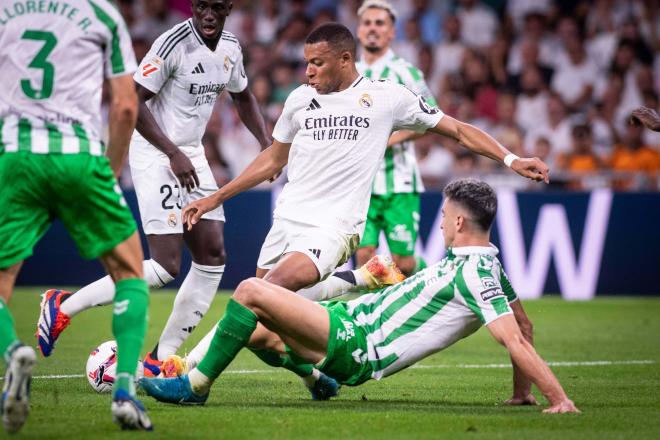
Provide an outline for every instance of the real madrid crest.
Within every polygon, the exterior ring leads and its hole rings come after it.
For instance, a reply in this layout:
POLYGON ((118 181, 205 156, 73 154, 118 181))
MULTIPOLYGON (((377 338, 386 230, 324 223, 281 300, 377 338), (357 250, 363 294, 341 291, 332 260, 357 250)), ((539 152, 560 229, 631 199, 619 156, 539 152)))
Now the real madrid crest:
POLYGON ((231 66, 231 62, 228 56, 225 56, 224 61, 224 68, 225 72, 228 72, 230 70, 231 66))
POLYGON ((373 104, 373 100, 369 94, 365 93, 364 92, 359 99, 359 103, 361 107, 366 108, 371 108, 373 104))
POLYGON ((177 223, 177 217, 175 213, 171 213, 168 215, 168 219, 167 222, 170 227, 176 227, 177 223))

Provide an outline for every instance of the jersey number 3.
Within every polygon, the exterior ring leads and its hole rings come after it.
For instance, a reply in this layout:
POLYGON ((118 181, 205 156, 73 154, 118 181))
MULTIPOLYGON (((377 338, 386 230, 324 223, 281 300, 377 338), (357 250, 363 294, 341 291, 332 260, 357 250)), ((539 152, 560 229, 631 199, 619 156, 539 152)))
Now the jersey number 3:
POLYGON ((21 79, 21 89, 29 98, 37 100, 49 98, 52 94, 55 75, 55 68, 53 64, 47 60, 57 43, 57 37, 51 32, 32 30, 26 30, 23 34, 21 38, 25 40, 43 41, 44 43, 41 49, 37 53, 28 66, 30 68, 43 70, 41 89, 34 89, 30 79, 25 78, 21 79))

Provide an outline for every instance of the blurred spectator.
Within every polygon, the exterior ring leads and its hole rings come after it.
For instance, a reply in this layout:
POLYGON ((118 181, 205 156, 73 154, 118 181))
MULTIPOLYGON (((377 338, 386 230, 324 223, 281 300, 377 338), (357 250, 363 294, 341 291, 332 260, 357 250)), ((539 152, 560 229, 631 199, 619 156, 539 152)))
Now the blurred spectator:
POLYGON ((552 89, 560 95, 570 111, 576 111, 583 110, 590 100, 592 96, 594 85, 598 76, 597 66, 589 59, 585 50, 583 42, 578 35, 568 37, 565 46, 567 57, 562 63, 558 65, 552 80, 552 89))
POLYGON ((520 83, 522 93, 517 98, 516 112, 515 116, 517 124, 527 133, 540 126, 544 126, 548 124, 548 95, 544 88, 539 67, 529 66, 522 72, 520 83))
POLYGON ((612 169, 616 171, 641 172, 645 174, 636 176, 637 178, 630 176, 615 180, 615 188, 620 189, 625 189, 656 188, 656 182, 660 168, 660 153, 647 145, 644 144, 642 136, 644 128, 642 125, 634 124, 628 124, 625 136, 622 138, 623 143, 617 144, 610 160, 612 169))
POLYGON ((568 187, 575 189, 583 189, 583 181, 579 178, 579 174, 592 173, 602 168, 602 163, 598 157, 593 151, 592 146, 592 138, 590 125, 585 124, 574 125, 571 132, 572 138, 572 147, 569 152, 561 154, 557 159, 557 168, 574 174, 568 178, 568 187))
POLYGON ((461 39, 463 43, 469 47, 482 50, 493 44, 498 27, 498 22, 495 13, 488 7, 476 0, 459 0, 459 7, 457 15, 461 23, 461 39))
POLYGON ((443 147, 437 143, 440 139, 438 136, 430 135, 421 137, 415 141, 415 147, 419 170, 425 187, 428 189, 441 189, 451 175, 454 162, 454 155, 452 151, 443 147))
POLYGON ((428 44, 437 44, 442 38, 441 18, 444 12, 427 0, 408 0, 411 7, 409 12, 405 13, 393 3, 400 17, 405 19, 397 21, 397 35, 406 39, 408 23, 411 19, 418 23, 420 35, 420 42, 428 44))
POLYGON ((303 14, 296 14, 291 17, 279 32, 277 38, 277 42, 274 49, 276 57, 288 62, 301 62, 303 58, 304 40, 309 32, 310 22, 308 18, 303 14))
POLYGON ((517 75, 521 73, 524 68, 534 64, 541 68, 544 75, 544 79, 548 84, 552 71, 552 67, 555 63, 558 52, 560 50, 558 38, 547 31, 546 16, 537 12, 532 12, 525 16, 523 30, 516 38, 510 50, 507 65, 507 70, 510 75, 517 75), (549 73, 546 72, 545 69, 549 69, 549 73))
POLYGON ((462 78, 462 87, 463 95, 469 97, 474 103, 474 109, 477 117, 484 117, 492 121, 496 120, 497 91, 492 83, 488 67, 483 56, 475 52, 471 52, 465 58, 461 74, 462 78))
POLYGON ((527 18, 534 14, 544 16, 551 12, 552 5, 552 0, 506 0, 506 11, 512 22, 516 30, 518 31, 522 30, 527 18))
POLYGON ((510 150, 513 153, 520 156, 526 156, 523 146, 523 134, 515 119, 516 109, 516 97, 511 93, 502 93, 498 96, 497 105, 497 123, 492 126, 491 131, 491 135, 510 150))
POLYGON ((535 127, 530 128, 525 137, 524 143, 526 151, 531 151, 534 147, 538 138, 542 137, 548 139, 551 146, 550 157, 554 158, 558 155, 567 152, 571 149, 572 141, 572 137, 571 132, 572 128, 572 124, 570 120, 567 116, 565 107, 560 97, 555 94, 550 94, 547 100, 547 122, 544 124, 540 124, 535 127))
POLYGON ((281 61, 276 63, 272 70, 272 79, 274 84, 274 88, 271 96, 271 100, 276 103, 283 103, 291 92, 300 85, 296 80, 293 66, 285 61, 281 61))
POLYGON ((261 0, 258 7, 254 10, 256 34, 256 42, 263 44, 271 44, 275 38, 277 31, 281 24, 280 13, 281 9, 277 0, 261 0))
POLYGON ((431 80, 431 84, 439 85, 441 81, 444 82, 446 75, 457 73, 459 71, 465 51, 465 46, 460 39, 461 28, 459 18, 455 15, 448 15, 444 22, 444 37, 439 44, 435 44, 433 76, 431 80))
POLYGON ((422 46, 423 48, 424 43, 421 38, 421 31, 418 20, 415 18, 411 18, 405 21, 404 32, 406 38, 392 42, 392 50, 399 56, 416 66, 419 64, 419 51, 422 46))
POLYGON ((142 15, 131 30, 133 34, 139 35, 152 42, 163 33, 187 18, 179 12, 169 7, 169 0, 142 0, 143 7, 142 10, 142 15))
POLYGON ((553 68, 548 65, 542 63, 539 58, 539 46, 536 40, 530 39, 521 41, 518 45, 519 53, 519 60, 514 64, 510 63, 512 58, 509 59, 507 85, 518 92, 521 90, 521 80, 522 72, 528 69, 537 69, 545 88, 549 86, 554 72, 553 68))

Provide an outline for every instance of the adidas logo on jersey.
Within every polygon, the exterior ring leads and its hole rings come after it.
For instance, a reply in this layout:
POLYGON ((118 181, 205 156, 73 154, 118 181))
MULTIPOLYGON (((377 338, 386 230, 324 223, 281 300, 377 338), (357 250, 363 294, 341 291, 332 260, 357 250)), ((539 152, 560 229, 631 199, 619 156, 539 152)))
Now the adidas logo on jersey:
POLYGON ((306 109, 306 111, 314 110, 319 109, 321 108, 320 104, 315 100, 317 99, 312 99, 310 104, 306 109))
POLYGON ((205 71, 200 61, 191 73, 194 74, 206 73, 205 72, 205 71))
POLYGON ((320 258, 321 249, 308 249, 312 254, 316 256, 317 259, 320 258))

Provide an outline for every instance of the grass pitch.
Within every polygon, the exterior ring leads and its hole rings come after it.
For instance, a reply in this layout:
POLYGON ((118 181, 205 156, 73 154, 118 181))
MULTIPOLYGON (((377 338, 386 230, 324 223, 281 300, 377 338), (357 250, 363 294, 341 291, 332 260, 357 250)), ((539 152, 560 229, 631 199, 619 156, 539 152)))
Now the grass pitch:
MULTIPOLYGON (((473 336, 407 370, 379 382, 373 381, 356 388, 343 387, 339 397, 329 402, 313 402, 301 382, 292 374, 265 366, 251 353, 243 351, 216 383, 205 407, 181 407, 163 404, 143 395, 156 431, 129 435, 150 438, 291 439, 419 439, 480 438, 643 439, 660 439, 660 299, 601 299, 584 303, 568 303, 553 297, 523 303, 535 326, 535 341, 538 351, 548 362, 568 362, 552 369, 583 413, 579 415, 542 415, 540 407, 508 407, 501 404, 511 394, 511 370, 507 353, 482 329, 473 336)), ((107 307, 88 311, 74 318, 71 327, 61 336, 54 354, 48 359, 39 358, 32 387, 32 413, 20 437, 53 438, 114 437, 125 436, 111 421, 109 396, 94 393, 83 376, 87 355, 96 345, 112 338, 110 329, 111 309, 107 307), (71 378, 53 378, 57 375, 79 375, 71 378)), ((17 289, 10 305, 21 339, 35 345, 34 334, 39 307, 39 289, 17 289)), ((154 345, 171 309, 174 291, 161 291, 151 295, 150 320, 145 352, 154 345)), ((191 349, 222 314, 229 296, 219 294, 210 311, 183 349, 191 349)), ((534 394, 546 405, 537 389, 534 394)))

